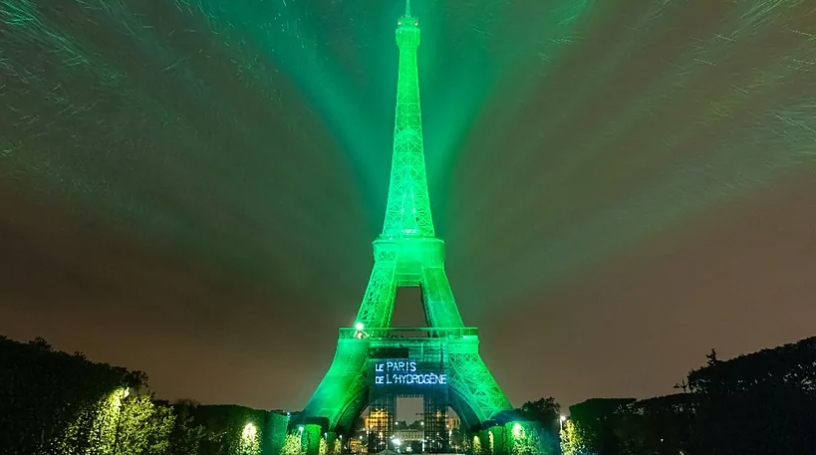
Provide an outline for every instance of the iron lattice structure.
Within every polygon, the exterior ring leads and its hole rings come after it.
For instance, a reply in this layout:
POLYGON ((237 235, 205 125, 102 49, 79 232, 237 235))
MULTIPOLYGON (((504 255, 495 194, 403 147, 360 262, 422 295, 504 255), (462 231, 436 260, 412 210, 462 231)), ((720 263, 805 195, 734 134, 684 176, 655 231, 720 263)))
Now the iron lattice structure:
MULTIPOLYGON (((417 62, 417 50, 420 43, 419 20, 411 14, 410 0, 407 0, 405 16, 400 17, 396 31, 396 41, 399 51, 399 69, 392 165, 383 232, 373 243, 374 266, 353 328, 341 329, 336 354, 329 370, 304 410, 304 418, 321 418, 326 420, 329 432, 349 433, 354 421, 371 402, 369 373, 368 369, 372 344, 392 337, 390 328, 397 287, 420 286, 427 327, 414 341, 441 344, 446 354, 446 368, 449 373, 447 401, 464 424, 475 427, 485 423, 503 411, 510 410, 511 405, 480 356, 477 329, 465 327, 454 298, 444 267, 444 242, 436 237, 432 217, 425 166, 417 62)), ((439 403, 431 403, 434 413, 443 405, 439 403)))

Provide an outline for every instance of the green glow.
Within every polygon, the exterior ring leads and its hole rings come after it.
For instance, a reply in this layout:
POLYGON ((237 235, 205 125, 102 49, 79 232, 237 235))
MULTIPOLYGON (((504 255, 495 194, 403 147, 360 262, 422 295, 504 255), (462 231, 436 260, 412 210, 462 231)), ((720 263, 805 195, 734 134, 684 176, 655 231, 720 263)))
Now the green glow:
POLYGON ((417 62, 417 49, 420 43, 420 32, 417 19, 411 16, 409 9, 398 23, 396 39, 399 50, 399 69, 392 166, 383 233, 383 237, 435 237, 428 191, 423 141, 417 62))
MULTIPOLYGON (((163 2, 10 0, 0 4, 0 119, 0 172, 12 186, 70 209, 122 225, 147 245, 165 244, 251 282, 268 282, 330 311, 360 297, 356 279, 368 266, 360 247, 380 232, 386 199, 393 100, 396 67, 391 36, 384 32, 398 15, 396 2, 351 2, 178 0, 163 2)), ((497 303, 519 305, 593 268, 649 241, 670 241, 695 219, 723 217, 736 200, 753 198, 778 182, 810 177, 816 164, 813 125, 816 118, 812 1, 679 2, 562 0, 550 2, 424 2, 422 40, 419 56, 428 187, 434 196, 433 221, 437 234, 456 240, 447 250, 448 272, 471 318, 488 317, 497 303)), ((10 222, 25 221, 9 213, 10 222)))
POLYGON ((444 263, 444 242, 436 237, 431 210, 424 153, 417 58, 417 51, 421 37, 418 19, 411 14, 409 0, 404 14, 397 23, 396 40, 399 51, 399 63, 392 162, 389 188, 382 234, 374 242, 374 266, 352 331, 342 329, 335 357, 329 370, 305 409, 305 416, 327 418, 332 429, 348 429, 367 404, 366 369, 371 342, 380 344, 388 336, 397 288, 419 286, 430 337, 421 342, 432 344, 446 343, 450 382, 450 386, 463 403, 452 404, 458 415, 475 415, 475 424, 485 422, 500 412, 511 408, 510 403, 483 362, 478 350, 479 340, 475 329, 465 328, 446 275, 444 263))
POLYGON ((307 424, 304 431, 301 434, 301 443, 306 453, 310 455, 315 454, 315 455, 320 454, 320 448, 323 442, 322 434, 320 425, 312 424, 307 424))

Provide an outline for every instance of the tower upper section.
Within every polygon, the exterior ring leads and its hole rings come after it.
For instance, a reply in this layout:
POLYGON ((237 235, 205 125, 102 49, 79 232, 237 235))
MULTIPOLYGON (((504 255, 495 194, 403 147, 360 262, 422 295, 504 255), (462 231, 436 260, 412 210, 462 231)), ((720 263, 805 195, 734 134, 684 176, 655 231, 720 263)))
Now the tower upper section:
POLYGON ((396 38, 397 44, 401 49, 403 48, 416 50, 420 43, 420 32, 418 19, 411 14, 410 0, 407 0, 406 5, 406 13, 398 20, 398 27, 396 31, 396 38))
POLYGON ((394 138, 391 175, 382 238, 398 238, 435 237, 429 197, 424 155, 417 61, 417 49, 420 43, 420 32, 418 20, 411 14, 410 0, 406 0, 406 13, 399 19, 396 31, 396 40, 399 50, 399 64, 394 138))

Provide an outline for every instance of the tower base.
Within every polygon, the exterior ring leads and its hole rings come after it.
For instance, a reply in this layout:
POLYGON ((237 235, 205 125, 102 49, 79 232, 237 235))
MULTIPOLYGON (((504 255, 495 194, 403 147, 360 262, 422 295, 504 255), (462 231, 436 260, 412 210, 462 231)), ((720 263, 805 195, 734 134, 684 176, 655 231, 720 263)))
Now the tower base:
POLYGON ((397 394, 427 395, 429 388, 444 388, 444 393, 435 393, 436 398, 444 396, 443 402, 436 401, 435 407, 452 407, 466 429, 478 428, 512 407, 478 353, 479 340, 477 328, 442 329, 438 328, 396 328, 368 330, 341 329, 336 355, 328 372, 304 410, 302 418, 324 417, 328 424, 326 430, 349 436, 356 420, 372 402, 372 397, 385 396, 380 390, 397 394))

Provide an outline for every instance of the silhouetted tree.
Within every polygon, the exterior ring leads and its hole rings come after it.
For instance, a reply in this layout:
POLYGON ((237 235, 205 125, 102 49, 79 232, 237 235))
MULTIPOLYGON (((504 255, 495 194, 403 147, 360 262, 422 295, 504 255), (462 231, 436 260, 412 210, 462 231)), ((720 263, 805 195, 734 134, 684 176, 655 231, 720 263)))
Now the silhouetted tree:
POLYGON ((56 351, 41 337, 27 343, 19 343, 0 336, 0 455, 136 455, 260 455, 264 444, 272 449, 263 454, 278 455, 288 423, 288 416, 234 406, 208 407, 189 402, 172 404, 154 399, 146 391, 147 374, 104 364, 90 362, 84 356, 56 351))
MULTIPOLYGON (((55 351, 42 337, 26 343, 19 343, 0 336, 0 440, 0 453, 38 454, 49 450, 49 446, 64 434, 68 426, 84 415, 90 423, 92 412, 115 391, 131 385, 135 387, 143 385, 146 378, 144 374, 133 374, 122 368, 88 361, 84 356, 55 351)), ((75 446, 87 445, 90 432, 89 428, 75 434, 75 446)))
POLYGON ((706 355, 707 363, 708 366, 715 366, 719 361, 716 350, 712 348, 709 354, 706 355))
POLYGON ((779 454, 816 454, 816 360, 816 337, 724 361, 718 359, 714 350, 707 357, 707 366, 689 373, 689 385, 699 402, 694 425, 694 441, 696 453, 726 455, 779 454))
POLYGON ((630 455, 644 454, 667 455, 676 455, 680 453, 688 453, 692 436, 691 432, 694 415, 694 396, 686 393, 664 396, 637 401, 626 405, 617 411, 618 417, 615 435, 620 444, 620 453, 630 455))
POLYGON ((547 429, 553 431, 557 431, 559 426, 558 421, 560 414, 560 404, 556 402, 553 397, 547 397, 532 401, 528 401, 515 411, 525 420, 537 422, 547 429))
POLYGON ((627 407, 637 400, 628 398, 609 399, 605 398, 594 398, 575 405, 570 406, 570 419, 572 426, 572 431, 582 439, 574 444, 581 447, 590 453, 608 455, 619 455, 624 453, 624 445, 620 440, 617 433, 627 413, 627 407))

